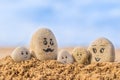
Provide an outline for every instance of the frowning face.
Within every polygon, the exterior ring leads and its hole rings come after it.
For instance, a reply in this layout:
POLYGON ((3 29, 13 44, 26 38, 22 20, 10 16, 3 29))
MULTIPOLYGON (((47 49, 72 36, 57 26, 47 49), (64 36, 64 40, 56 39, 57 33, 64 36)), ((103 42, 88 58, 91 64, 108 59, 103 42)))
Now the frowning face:
POLYGON ((91 57, 91 62, 109 62, 114 61, 115 57, 115 54, 114 47, 110 41, 104 38, 100 38, 96 40, 95 40, 89 47, 88 49, 92 56, 91 57))

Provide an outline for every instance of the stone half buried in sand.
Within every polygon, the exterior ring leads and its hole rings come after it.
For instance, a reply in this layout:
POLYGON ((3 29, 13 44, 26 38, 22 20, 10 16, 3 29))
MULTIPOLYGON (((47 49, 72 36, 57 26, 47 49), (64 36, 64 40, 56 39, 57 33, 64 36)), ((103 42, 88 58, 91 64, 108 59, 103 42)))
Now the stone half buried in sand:
POLYGON ((88 50, 91 54, 91 63, 96 62, 114 62, 115 58, 115 50, 113 45, 112 42, 111 43, 108 39, 104 38, 98 38, 97 40, 93 41, 89 47, 88 46, 88 50))
POLYGON ((14 61, 19 62, 21 61, 30 59, 31 55, 28 49, 24 47, 18 47, 12 52, 11 56, 14 61))
POLYGON ((66 63, 73 63, 74 61, 73 57, 72 56, 69 52, 65 50, 61 50, 58 54, 57 59, 57 61, 65 64, 66 63))
POLYGON ((86 49, 81 47, 77 47, 73 49, 72 53, 73 57, 77 63, 84 64, 89 64, 89 59, 90 55, 86 49))
POLYGON ((50 29, 44 28, 40 28, 42 29, 38 29, 33 35, 30 43, 30 50, 32 54, 34 54, 37 59, 42 60, 52 60, 57 59, 57 52, 58 48, 56 39, 53 33, 50 29))

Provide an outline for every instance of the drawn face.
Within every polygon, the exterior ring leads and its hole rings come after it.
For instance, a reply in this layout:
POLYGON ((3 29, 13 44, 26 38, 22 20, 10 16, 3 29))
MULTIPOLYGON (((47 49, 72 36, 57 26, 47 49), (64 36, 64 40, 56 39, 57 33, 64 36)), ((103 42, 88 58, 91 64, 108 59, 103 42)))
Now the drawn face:
POLYGON ((77 61, 79 63, 83 64, 87 62, 88 60, 89 55, 86 49, 82 48, 74 48, 74 51, 73 49, 72 54, 76 62, 77 61))
POLYGON ((53 52, 55 50, 50 47, 54 45, 53 39, 51 37, 48 41, 47 38, 45 38, 43 39, 43 43, 45 46, 49 46, 45 49, 42 50, 45 52, 53 52))
POLYGON ((96 47, 96 45, 91 45, 93 46, 92 50, 94 55, 95 55, 95 61, 99 62, 101 59, 103 54, 104 56, 105 52, 104 54, 106 47, 105 45, 99 45, 99 48, 96 47))
POLYGON ((91 62, 109 62, 114 61, 115 51, 114 52, 114 47, 110 41, 104 38, 100 38, 96 40, 92 43, 88 49, 90 52, 92 56, 91 58, 91 62))
POLYGON ((35 33, 32 37, 30 48, 30 51, 34 53, 37 59, 42 60, 47 60, 56 59, 57 57, 57 50, 58 48, 56 39, 54 35, 51 30, 50 30, 46 28, 42 28, 37 31, 35 33))
POLYGON ((12 52, 11 56, 13 59, 13 60, 17 62, 30 59, 30 52, 28 51, 29 50, 23 47, 19 47, 17 48, 12 52))
POLYGON ((58 55, 57 61, 58 61, 65 64, 66 63, 73 63, 73 58, 71 54, 70 56, 70 53, 66 51, 62 50, 64 51, 61 51, 58 55))

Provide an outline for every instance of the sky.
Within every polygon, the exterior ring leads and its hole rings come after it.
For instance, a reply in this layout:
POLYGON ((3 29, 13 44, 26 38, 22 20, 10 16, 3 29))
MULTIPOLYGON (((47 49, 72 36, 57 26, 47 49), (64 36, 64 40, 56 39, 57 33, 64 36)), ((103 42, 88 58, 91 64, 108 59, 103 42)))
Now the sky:
POLYGON ((91 42, 100 37, 105 37, 109 39, 113 43, 116 48, 120 47, 120 20, 120 0, 0 0, 0 46, 29 46, 30 40, 33 33, 38 29, 42 27, 46 27, 52 30, 56 37, 58 44, 59 47, 74 46, 88 46, 91 42))

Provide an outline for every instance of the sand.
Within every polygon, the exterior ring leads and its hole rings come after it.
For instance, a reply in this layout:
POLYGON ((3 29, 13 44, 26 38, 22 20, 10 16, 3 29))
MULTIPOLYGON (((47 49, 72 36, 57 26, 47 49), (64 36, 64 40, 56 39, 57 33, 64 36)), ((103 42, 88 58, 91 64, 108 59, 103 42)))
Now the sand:
POLYGON ((0 60, 0 80, 12 80, 10 79, 17 80, 49 80, 89 80, 87 79, 92 80, 111 80, 115 79, 116 80, 120 80, 120 63, 118 62, 111 63, 107 62, 108 63, 97 63, 86 65, 79 64, 75 62, 72 64, 62 64, 58 62, 55 60, 51 60, 41 61, 33 57, 29 60, 20 62, 21 63, 17 63, 12 60, 10 56, 8 56, 0 60))
MULTIPOLYGON (((72 64, 60 64, 62 63, 55 61, 57 60, 51 60, 41 61, 32 57, 30 60, 24 61, 17 63, 12 60, 10 56, 5 57, 0 59, 0 80, 32 80, 120 80, 120 66, 119 50, 117 50, 116 57, 117 62, 110 62, 98 63, 94 63, 87 65, 85 65, 79 64, 75 62, 72 64)), ((66 49, 70 51, 72 50, 70 49, 66 49)), ((11 49, 10 51, 7 52, 11 52, 11 49)))

